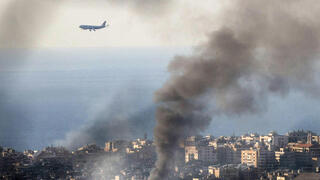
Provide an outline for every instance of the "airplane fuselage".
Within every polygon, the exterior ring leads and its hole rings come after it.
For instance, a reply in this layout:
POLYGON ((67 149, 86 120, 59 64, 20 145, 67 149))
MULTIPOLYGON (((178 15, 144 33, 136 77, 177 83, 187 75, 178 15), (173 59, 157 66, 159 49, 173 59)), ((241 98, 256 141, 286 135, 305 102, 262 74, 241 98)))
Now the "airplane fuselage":
POLYGON ((78 27, 84 30, 94 31, 98 29, 102 29, 106 27, 106 22, 103 23, 103 24, 99 26, 91 25, 81 25, 78 27))

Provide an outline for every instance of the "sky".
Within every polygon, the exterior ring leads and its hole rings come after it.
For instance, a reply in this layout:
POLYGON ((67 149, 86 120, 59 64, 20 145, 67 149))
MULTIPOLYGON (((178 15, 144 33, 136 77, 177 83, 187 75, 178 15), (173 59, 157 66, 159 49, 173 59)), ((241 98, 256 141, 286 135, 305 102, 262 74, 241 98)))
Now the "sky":
MULTIPOLYGON (((204 0, 196 4, 194 0, 177 0, 172 2, 174 9, 159 9, 142 11, 137 7, 129 3, 117 3, 113 1, 99 0, 84 1, 80 0, 66 0, 62 2, 51 0, 42 1, 38 0, 30 0, 26 5, 24 0, 0 0, 0 21, 5 26, 0 26, 0 114, 6 114, 1 116, 0 125, 0 145, 14 147, 21 150, 25 148, 41 148, 47 145, 59 143, 68 143, 77 132, 89 132, 92 125, 95 121, 107 122, 111 119, 123 119, 136 122, 136 116, 130 116, 137 114, 137 108, 143 112, 141 116, 145 115, 148 119, 143 121, 147 126, 128 126, 127 131, 135 127, 139 132, 131 132, 137 136, 141 136, 145 133, 140 130, 148 126, 148 135, 152 137, 152 128, 155 122, 153 117, 156 104, 153 100, 154 92, 161 87, 169 75, 167 68, 170 61, 177 55, 189 55, 205 41, 209 33, 223 24, 225 19, 221 19, 220 12, 229 3, 222 1, 204 0), (105 20, 111 25, 107 28, 93 32, 80 30, 77 26, 84 24, 100 25, 105 20), (114 115, 116 111, 124 116, 114 115)), ((224 135, 230 135, 234 133, 238 135, 249 132, 259 132, 266 133, 273 130, 283 133, 296 129, 309 129, 320 133, 318 118, 320 114, 320 104, 316 98, 293 91, 284 96, 274 96, 269 99, 265 111, 254 115, 228 116, 223 115, 215 117, 210 126, 203 134, 224 135)), ((107 134, 110 139, 114 138, 107 134)))
POLYGON ((52 0, 41 1, 37 0, 31 0, 26 6, 20 5, 23 0, 2 0, 0 6, 0 10, 3 18, 8 11, 12 11, 12 17, 2 20, 18 24, 17 27, 22 29, 22 33, 26 40, 34 39, 35 35, 37 40, 31 44, 19 43, 1 43, 2 47, 29 47, 43 48, 62 47, 66 48, 75 47, 148 47, 171 46, 175 47, 184 46, 191 46, 195 45, 205 38, 206 34, 205 28, 211 29, 216 23, 211 17, 218 13, 222 5, 216 1, 204 0, 203 3, 195 3, 191 0, 180 0, 174 1, 174 10, 161 10, 154 12, 136 12, 141 10, 138 10, 129 3, 115 3, 115 1, 101 0, 84 1, 78 0, 68 0, 64 1, 52 0), (94 32, 84 31, 78 28, 79 25, 84 24, 100 25, 106 19, 110 27, 106 30, 94 32))

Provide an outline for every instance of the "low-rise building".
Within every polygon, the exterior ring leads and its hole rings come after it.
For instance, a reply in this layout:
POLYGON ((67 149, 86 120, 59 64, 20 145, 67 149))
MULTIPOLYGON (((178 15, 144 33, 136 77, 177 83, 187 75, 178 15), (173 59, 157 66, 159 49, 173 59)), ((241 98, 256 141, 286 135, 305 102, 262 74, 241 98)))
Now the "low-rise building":
POLYGON ((126 151, 126 149, 129 145, 129 142, 127 141, 121 140, 117 140, 115 141, 109 141, 105 143, 105 146, 104 151, 107 152, 111 152, 126 151))
POLYGON ((311 153, 312 157, 320 157, 320 145, 318 144, 309 144, 295 143, 291 143, 289 146, 290 150, 294 152, 307 152, 311 153))

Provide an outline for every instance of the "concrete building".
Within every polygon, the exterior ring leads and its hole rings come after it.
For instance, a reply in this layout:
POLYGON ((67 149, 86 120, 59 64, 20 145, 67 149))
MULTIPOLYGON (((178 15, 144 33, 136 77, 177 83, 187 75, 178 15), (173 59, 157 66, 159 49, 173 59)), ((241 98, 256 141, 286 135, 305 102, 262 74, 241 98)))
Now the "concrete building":
POLYGON ((285 147, 288 143, 289 139, 288 136, 282 135, 274 135, 276 136, 272 136, 272 146, 274 146, 276 148, 281 148, 285 147))
POLYGON ((277 163, 277 166, 281 168, 290 168, 290 169, 295 167, 295 158, 294 153, 289 151, 288 149, 284 148, 280 148, 280 150, 279 151, 275 151, 275 159, 277 163))
POLYGON ((270 169, 274 168, 275 164, 275 155, 273 151, 266 150, 266 149, 262 147, 254 149, 252 148, 249 150, 245 150, 241 151, 241 164, 245 164, 248 166, 252 166, 256 168, 263 169, 270 169))
POLYGON ((222 145, 218 145, 217 150, 216 148, 217 154, 217 160, 219 164, 240 164, 241 162, 241 152, 242 148, 238 148, 236 147, 232 144, 226 144, 222 145))
POLYGON ((289 147, 291 151, 296 152, 310 152, 313 158, 314 157, 320 157, 320 145, 316 144, 308 144, 294 143, 290 143, 288 147, 289 147))
POLYGON ((259 142, 259 136, 257 134, 253 133, 249 134, 251 135, 246 134, 242 136, 241 135, 241 140, 245 142, 247 144, 255 144, 258 140, 259 142))
POLYGON ((284 135, 280 135, 273 131, 268 134, 269 135, 259 136, 261 137, 259 139, 261 143, 264 143, 270 147, 269 150, 272 150, 281 148, 285 147, 288 143, 289 139, 289 137, 284 135))
POLYGON ((264 148, 259 148, 258 151, 258 168, 263 169, 274 169, 276 164, 275 161, 275 153, 274 151, 270 151, 264 148))
POLYGON ((320 144, 320 136, 315 135, 313 136, 312 137, 312 143, 320 144))
POLYGON ((203 145, 194 145, 192 146, 186 146, 185 149, 185 163, 186 163, 193 160, 198 160, 209 163, 213 163, 217 162, 217 154, 213 146, 203 145))
POLYGON ((114 179, 115 180, 125 180, 125 177, 124 176, 120 174, 121 175, 116 175, 114 179))
POLYGON ((288 132, 287 135, 289 139, 289 142, 295 142, 293 143, 300 142, 305 143, 307 142, 308 134, 311 133, 312 135, 316 135, 314 133, 305 131, 303 130, 300 130, 296 131, 288 132))
POLYGON ((104 151, 107 152, 114 152, 123 151, 125 152, 127 147, 129 146, 129 142, 122 140, 117 140, 115 141, 110 141, 105 143, 105 146, 104 151))
POLYGON ((311 153, 307 152, 294 152, 295 161, 295 165, 297 169, 300 168, 307 170, 311 170, 313 167, 313 163, 311 153))
POLYGON ((194 146, 198 144, 203 138, 204 137, 197 135, 199 136, 191 136, 186 139, 184 143, 185 146, 194 146))
POLYGON ((240 175, 241 172, 245 172, 246 171, 248 167, 243 165, 237 164, 226 164, 228 165, 218 166, 220 165, 213 166, 209 166, 208 169, 208 174, 211 178, 213 176, 214 178, 221 179, 239 179, 240 175))
POLYGON ((251 149, 249 150, 242 150, 241 153, 241 164, 246 164, 248 166, 258 167, 258 150, 256 149, 251 149))

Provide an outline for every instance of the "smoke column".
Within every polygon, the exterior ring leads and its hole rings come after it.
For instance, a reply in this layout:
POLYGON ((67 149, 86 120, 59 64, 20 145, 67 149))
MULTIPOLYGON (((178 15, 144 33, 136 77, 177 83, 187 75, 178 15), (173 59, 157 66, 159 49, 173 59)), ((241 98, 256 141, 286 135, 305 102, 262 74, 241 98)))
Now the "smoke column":
POLYGON ((319 52, 320 23, 318 19, 319 15, 317 10, 320 4, 316 1, 279 1, 275 0, 267 1, 250 1, 230 1, 221 18, 225 22, 223 26, 212 32, 208 37, 208 41, 201 46, 190 57, 178 56, 172 61, 168 68, 171 76, 164 86, 155 93, 155 100, 159 103, 156 114, 157 123, 154 133, 155 142, 157 147, 158 158, 156 165, 151 174, 151 180, 161 180, 170 179, 170 175, 174 161, 174 157, 180 142, 187 136, 197 134, 206 128, 214 116, 218 114, 233 116, 263 112, 266 108, 268 97, 272 95, 285 96, 290 90, 301 91, 308 94, 317 96, 318 84, 316 80, 319 52))

